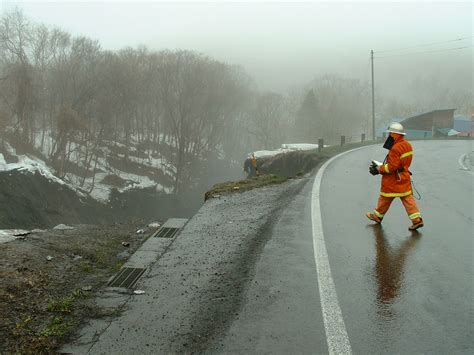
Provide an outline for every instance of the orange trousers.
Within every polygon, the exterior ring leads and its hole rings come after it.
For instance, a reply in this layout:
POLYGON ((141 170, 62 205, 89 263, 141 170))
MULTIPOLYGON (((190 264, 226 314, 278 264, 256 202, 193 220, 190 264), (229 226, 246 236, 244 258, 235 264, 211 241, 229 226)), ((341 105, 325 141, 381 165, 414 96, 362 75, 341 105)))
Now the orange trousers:
MULTIPOLYGON (((404 197, 400 197, 402 203, 408 215, 411 220, 416 220, 422 216, 417 206, 415 199, 412 194, 404 197)), ((386 213, 389 209, 392 202, 396 197, 389 197, 379 196, 377 207, 374 211, 375 215, 379 217, 379 218, 383 218, 386 213)))

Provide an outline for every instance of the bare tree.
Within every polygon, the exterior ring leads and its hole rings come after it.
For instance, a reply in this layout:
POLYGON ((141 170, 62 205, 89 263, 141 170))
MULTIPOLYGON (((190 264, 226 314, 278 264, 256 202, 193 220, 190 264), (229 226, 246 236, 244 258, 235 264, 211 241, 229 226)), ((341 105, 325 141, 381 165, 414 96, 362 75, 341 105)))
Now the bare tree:
POLYGON ((188 185, 192 178, 193 170, 190 165, 197 159, 203 159, 208 152, 217 150, 221 143, 226 120, 230 120, 236 111, 236 107, 233 96, 239 89, 230 67, 206 57, 189 51, 166 52, 159 53, 160 63, 158 67, 158 76, 161 83, 160 88, 160 94, 163 107, 165 129, 170 135, 170 157, 176 169, 174 180, 174 190, 177 194, 182 187, 188 185))
POLYGON ((76 111, 69 107, 63 107, 58 116, 57 120, 58 138, 55 143, 54 150, 52 157, 52 161, 56 169, 56 172, 59 177, 64 177, 66 173, 65 166, 71 153, 71 144, 74 140, 75 135, 84 132, 88 130, 87 124, 85 121, 76 111))
POLYGON ((31 25, 20 10, 17 8, 11 12, 3 15, 0 22, 0 46, 2 54, 2 62, 10 87, 14 89, 15 101, 11 106, 12 110, 17 122, 16 127, 16 132, 19 133, 26 142, 30 142, 31 138, 33 122, 32 111, 33 94, 32 83, 32 67, 30 63, 30 53, 32 37, 32 30, 31 25))
POLYGON ((275 93, 269 92, 258 96, 255 108, 252 113, 254 125, 254 132, 262 148, 266 149, 270 149, 278 147, 283 143, 287 127, 284 127, 284 107, 285 103, 282 95, 275 93))
POLYGON ((359 137, 361 133, 367 132, 368 126, 370 92, 368 84, 355 79, 350 79, 342 78, 336 75, 325 75, 314 80, 312 86, 319 105, 320 123, 320 131, 319 136, 336 143, 341 135, 355 135, 359 137))
POLYGON ((75 37, 59 29, 29 23, 19 10, 3 15, 0 24, 0 109, 6 112, 7 125, 13 125, 16 132, 46 154, 60 176, 72 176, 69 167, 73 168, 78 181, 83 185, 93 165, 97 165, 104 141, 108 140, 125 145, 125 161, 129 160, 132 150, 140 149, 134 156, 161 157, 163 172, 173 176, 175 193, 196 185, 209 160, 225 158, 238 161, 241 153, 258 140, 248 134, 250 123, 251 81, 243 70, 190 51, 171 51, 151 52, 144 47, 134 49, 128 48, 115 52, 102 50, 98 42, 84 37, 75 37))

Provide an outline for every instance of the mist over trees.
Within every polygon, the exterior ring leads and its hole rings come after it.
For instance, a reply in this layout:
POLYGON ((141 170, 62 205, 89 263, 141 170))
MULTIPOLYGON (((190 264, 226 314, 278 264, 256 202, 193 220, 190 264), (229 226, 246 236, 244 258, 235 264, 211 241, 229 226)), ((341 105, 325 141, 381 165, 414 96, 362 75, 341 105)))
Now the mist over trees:
POLYGON ((191 51, 151 51, 146 48, 129 48, 114 52, 103 50, 98 42, 84 37, 75 37, 58 29, 32 24, 18 9, 2 17, 0 27, 0 63, 2 74, 0 85, 0 98, 2 125, 11 127, 10 134, 26 145, 39 146, 43 152, 48 136, 53 140, 46 157, 53 165, 58 176, 65 177, 68 163, 79 142, 81 147, 79 159, 74 162, 89 171, 100 153, 97 148, 106 141, 124 145, 126 149, 124 159, 127 160, 132 146, 151 150, 158 157, 164 157, 174 180, 174 192, 179 193, 182 187, 191 184, 203 161, 216 158, 216 154, 225 153, 225 157, 239 163, 247 147, 244 141, 235 140, 230 148, 226 137, 239 137, 246 126, 236 123, 250 119, 247 99, 250 95, 251 81, 241 69, 191 51))
POLYGON ((254 109, 251 111, 251 115, 253 122, 254 129, 253 133, 258 143, 262 146, 267 149, 274 147, 278 147, 288 137, 288 133, 291 129, 290 122, 288 122, 289 113, 288 110, 288 105, 285 98, 280 94, 271 92, 267 92, 257 96, 254 109))
POLYGON ((296 114, 296 123, 295 121, 296 129, 296 135, 301 138, 305 141, 309 141, 313 139, 320 132, 321 124, 323 119, 320 111, 318 105, 313 89, 310 89, 306 95, 298 110, 296 114))
POLYGON ((456 109, 456 113, 467 115, 474 104, 474 94, 472 90, 468 90, 459 85, 448 85, 437 76, 427 77, 416 76, 409 81, 406 86, 405 95, 387 96, 378 98, 381 111, 385 116, 394 117, 407 117, 424 112, 440 109, 452 108, 456 109))
MULTIPOLYGON (((217 160, 225 161, 227 165, 241 166, 248 153, 260 149, 274 149, 289 141, 315 143, 322 137, 330 144, 336 143, 341 135, 356 137, 368 132, 370 119, 370 87, 367 82, 331 75, 317 77, 291 94, 258 91, 256 85, 243 68, 218 61, 203 54, 185 50, 151 50, 145 47, 127 48, 117 51, 104 50, 98 41, 32 22, 19 9, 3 14, 0 23, 0 130, 22 144, 42 151, 59 177, 64 177, 74 169, 83 181, 96 169, 98 158, 104 153, 99 148, 105 145, 124 147, 123 161, 128 161, 133 150, 147 158, 159 159, 172 181, 173 193, 179 193, 201 183, 200 177, 210 173, 208 167, 217 160)), ((445 88, 441 83, 419 79, 412 82, 410 99, 376 96, 380 122, 387 117, 408 115, 433 108, 443 102, 467 110, 472 100, 470 93, 445 88), (430 88, 432 94, 427 95, 426 88, 430 88)))
POLYGON ((332 141, 338 140, 341 135, 345 135, 349 137, 360 138, 361 134, 368 132, 368 125, 370 114, 370 88, 369 84, 356 79, 352 79, 342 78, 336 75, 326 75, 314 80, 311 85, 319 102, 319 109, 321 120, 321 131, 325 134, 322 136, 332 141))

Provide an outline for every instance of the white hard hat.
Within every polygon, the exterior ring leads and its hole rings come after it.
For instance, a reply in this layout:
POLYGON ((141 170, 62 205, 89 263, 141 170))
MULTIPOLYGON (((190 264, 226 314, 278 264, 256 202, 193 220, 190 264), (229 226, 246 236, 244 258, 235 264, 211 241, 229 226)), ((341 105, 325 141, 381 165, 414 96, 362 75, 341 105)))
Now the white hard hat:
POLYGON ((387 132, 394 133, 402 135, 405 135, 406 133, 404 131, 403 125, 397 122, 392 122, 389 126, 387 130, 387 132))

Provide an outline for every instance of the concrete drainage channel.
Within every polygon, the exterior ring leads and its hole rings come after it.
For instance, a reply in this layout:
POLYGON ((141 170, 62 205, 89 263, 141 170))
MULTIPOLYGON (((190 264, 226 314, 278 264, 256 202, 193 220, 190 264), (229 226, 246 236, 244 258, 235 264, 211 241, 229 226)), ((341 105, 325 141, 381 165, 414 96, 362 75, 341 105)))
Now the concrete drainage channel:
POLYGON ((156 261, 166 250, 187 222, 188 219, 174 218, 169 220, 147 239, 143 244, 130 258, 123 266, 118 274, 117 274, 110 279, 107 285, 109 287, 117 287, 121 288, 132 289, 139 280, 141 276, 145 273, 148 266, 156 261))
POLYGON ((139 279, 144 273, 147 270, 144 268, 133 268, 123 267, 121 271, 110 280, 107 286, 112 287, 122 287, 131 289, 136 284, 139 279))
POLYGON ((137 250, 123 266, 119 273, 112 277, 106 286, 113 287, 118 287, 132 289, 141 277, 146 271, 147 267, 156 261, 165 251, 188 221, 187 219, 175 218, 170 219, 145 241, 141 247, 137 250))
POLYGON ((180 228, 175 228, 163 227, 159 229, 152 235, 152 237, 161 238, 173 238, 180 230, 180 228))
MULTIPOLYGON (((106 288, 98 292, 95 302, 98 307, 113 314, 118 310, 123 308, 131 297, 132 291, 143 275, 145 275, 150 265, 156 262, 166 251, 170 245, 176 238, 189 219, 174 218, 168 220, 165 224, 147 239, 142 245, 130 258, 123 266, 120 271, 109 280, 106 288)), ((59 353, 88 353, 103 333, 114 320, 114 316, 101 318, 90 319, 87 325, 80 329, 75 340, 73 342, 62 347, 59 353)))

